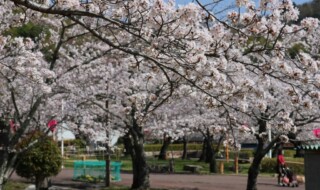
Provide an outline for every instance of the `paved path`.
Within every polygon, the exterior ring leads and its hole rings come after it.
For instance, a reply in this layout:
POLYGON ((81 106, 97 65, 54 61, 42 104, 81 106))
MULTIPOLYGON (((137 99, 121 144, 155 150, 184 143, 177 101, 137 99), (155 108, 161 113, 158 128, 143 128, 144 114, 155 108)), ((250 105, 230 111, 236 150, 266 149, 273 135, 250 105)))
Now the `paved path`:
MULTIPOLYGON (((183 190, 246 190, 247 177, 242 175, 202 175, 180 174, 151 174, 150 177, 151 187, 156 188, 174 189, 183 190)), ((52 183, 57 186, 67 186, 76 189, 94 189, 95 185, 83 183, 76 182, 72 181, 73 170, 65 169, 60 172, 60 174, 52 179, 52 183)), ((277 178, 267 177, 262 176, 258 178, 258 190, 281 190, 288 189, 287 187, 280 187, 276 185, 277 178)), ((132 174, 121 174, 122 180, 121 182, 112 182, 115 184, 130 186, 132 182, 132 174)), ((301 190, 305 189, 304 183, 297 188, 290 188, 290 189, 301 190)), ((13 179, 18 180, 22 180, 14 174, 13 179)), ((100 184, 95 186, 100 188, 102 184, 100 184)))

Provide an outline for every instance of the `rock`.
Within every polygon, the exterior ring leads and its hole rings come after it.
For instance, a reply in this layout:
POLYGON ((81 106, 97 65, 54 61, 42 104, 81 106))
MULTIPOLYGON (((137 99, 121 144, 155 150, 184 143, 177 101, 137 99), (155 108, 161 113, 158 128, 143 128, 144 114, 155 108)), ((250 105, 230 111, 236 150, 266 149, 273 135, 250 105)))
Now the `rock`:
POLYGON ((35 185, 30 185, 24 190, 35 190, 36 189, 35 185))

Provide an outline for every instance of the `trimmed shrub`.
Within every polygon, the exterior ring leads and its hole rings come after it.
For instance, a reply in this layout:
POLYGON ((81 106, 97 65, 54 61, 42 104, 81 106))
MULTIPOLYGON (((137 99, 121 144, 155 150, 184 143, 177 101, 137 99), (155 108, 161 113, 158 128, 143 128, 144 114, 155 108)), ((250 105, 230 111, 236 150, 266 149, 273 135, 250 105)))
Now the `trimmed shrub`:
POLYGON ((45 178, 56 175, 60 172, 62 163, 62 159, 59 148, 55 142, 51 138, 46 136, 40 132, 35 132, 30 134, 24 139, 19 143, 18 148, 22 149, 28 146, 32 142, 38 139, 38 142, 18 157, 18 163, 16 171, 19 176, 24 177, 30 179, 35 179, 36 189, 46 189, 47 184, 44 184, 45 178))
POLYGON ((254 150, 252 149, 241 149, 239 156, 239 157, 243 156, 241 157, 247 158, 254 157, 254 150))
POLYGON ((262 172, 269 173, 277 173, 277 162, 276 158, 264 158, 261 163, 260 167, 260 171, 262 172))
POLYGON ((296 151, 294 150, 285 150, 287 149, 283 150, 284 154, 283 153, 284 157, 292 157, 293 158, 296 153, 296 151))
MULTIPOLYGON (((262 161, 260 166, 261 166, 260 170, 261 172, 270 173, 277 173, 277 162, 276 158, 264 158, 262 161)), ((286 165, 294 172, 292 173, 299 174, 304 174, 304 164, 302 163, 298 163, 288 162, 287 160, 286 165)))

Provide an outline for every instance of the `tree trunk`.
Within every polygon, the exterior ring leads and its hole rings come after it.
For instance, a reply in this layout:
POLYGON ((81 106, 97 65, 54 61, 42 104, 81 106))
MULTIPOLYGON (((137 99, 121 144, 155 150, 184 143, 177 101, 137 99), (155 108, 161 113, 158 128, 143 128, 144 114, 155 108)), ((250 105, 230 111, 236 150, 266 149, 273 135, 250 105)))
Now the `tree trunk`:
POLYGON ((183 160, 187 159, 187 148, 188 140, 186 136, 183 136, 183 151, 181 159, 183 160))
POLYGON ((206 154, 207 147, 206 149, 207 144, 206 140, 207 142, 207 139, 205 137, 203 141, 202 152, 198 161, 201 162, 201 161, 205 161, 206 160, 207 152, 206 154))
POLYGON ((1 190, 5 184, 7 180, 7 173, 9 158, 8 148, 9 144, 9 135, 10 129, 8 125, 7 125, 2 121, 0 121, 0 184, 1 190))
POLYGON ((42 99, 41 95, 35 102, 31 108, 31 109, 26 120, 23 121, 20 127, 14 134, 10 139, 10 135, 11 131, 11 127, 2 121, 0 121, 0 154, 0 190, 2 190, 5 184, 12 174, 15 168, 17 158, 17 154, 15 153, 9 153, 9 150, 15 149, 14 148, 19 141, 20 139, 23 135, 30 123, 31 118, 32 118, 40 104, 42 99))
POLYGON ((207 139, 206 143, 207 143, 206 147, 206 151, 205 162, 207 163, 211 163, 212 160, 214 155, 214 151, 212 147, 212 139, 211 137, 207 137, 207 139))
MULTIPOLYGON (((257 190, 257 179, 259 172, 261 162, 263 158, 268 152, 275 144, 279 139, 279 136, 275 137, 267 146, 265 146, 266 142, 265 137, 259 137, 261 136, 257 135, 262 133, 267 131, 267 121, 265 120, 259 120, 258 122, 259 128, 258 132, 260 133, 256 134, 256 138, 258 141, 257 149, 255 155, 254 153, 254 158, 252 163, 248 171, 247 190, 257 190)), ((267 116, 262 114, 263 118, 267 118, 267 116)))
POLYGON ((0 152, 0 190, 2 190, 4 187, 6 183, 10 176, 12 169, 10 165, 11 161, 9 157, 9 154, 5 151, 0 152))
POLYGON ((130 145, 131 141, 130 143, 131 140, 128 132, 123 138, 124 148, 125 149, 124 156, 128 156, 131 155, 131 150, 130 145))
POLYGON ((131 153, 132 158, 133 176, 133 183, 131 188, 137 190, 146 190, 150 188, 149 179, 149 170, 147 165, 146 158, 143 148, 143 143, 141 140, 140 143, 134 144, 132 154, 131 153))
POLYGON ((2 190, 4 186, 5 182, 4 184, 4 174, 1 170, 0 172, 0 190, 2 190))
POLYGON ((214 155, 214 153, 211 159, 209 164, 210 172, 211 173, 217 173, 217 164, 216 159, 214 155))
POLYGON ((36 190, 47 190, 49 189, 48 184, 48 183, 47 179, 41 176, 37 176, 35 182, 36 190))
MULTIPOLYGON (((263 154, 264 150, 265 141, 264 137, 260 137, 257 133, 256 138, 258 141, 256 152, 255 152, 253 161, 250 167, 249 166, 248 175, 247 186, 247 190, 257 190, 257 179, 259 172, 261 160, 262 160, 265 154, 263 154)), ((264 120, 260 120, 258 121, 259 131, 258 129, 259 134, 260 134, 267 131, 267 122, 264 120)))
POLYGON ((170 135, 168 138, 165 132, 164 134, 163 140, 163 144, 160 151, 158 159, 161 160, 166 160, 167 158, 166 153, 167 155, 167 150, 171 142, 172 137, 171 139, 170 135))
POLYGON ((247 190, 257 190, 257 179, 259 172, 259 168, 261 161, 263 157, 259 154, 259 156, 257 152, 250 167, 248 171, 248 177, 247 186, 247 190))
POLYGON ((211 134, 210 133, 209 129, 207 129, 206 140, 207 138, 206 143, 207 144, 206 147, 206 163, 209 163, 210 173, 217 173, 216 164, 215 154, 215 150, 213 148, 213 138, 211 134))
POLYGON ((149 175, 149 169, 147 164, 146 157, 144 150, 144 135, 142 131, 142 129, 137 123, 133 116, 133 124, 130 128, 129 132, 131 137, 130 143, 128 145, 130 146, 130 150, 132 161, 133 178, 133 182, 131 188, 131 189, 136 190, 149 190, 150 188, 149 175))

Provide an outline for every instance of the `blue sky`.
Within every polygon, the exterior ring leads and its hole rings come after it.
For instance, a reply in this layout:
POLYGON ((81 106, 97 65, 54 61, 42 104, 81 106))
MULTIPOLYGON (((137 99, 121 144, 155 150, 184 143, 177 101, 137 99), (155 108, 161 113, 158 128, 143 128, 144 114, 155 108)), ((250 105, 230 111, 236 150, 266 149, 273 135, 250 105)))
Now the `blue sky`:
MULTIPOLYGON (((235 5, 235 0, 224 0, 212 11, 216 13, 225 8, 229 6, 235 5)), ((187 4, 194 1, 195 3, 195 0, 175 0, 177 6, 178 5, 182 5, 187 4)), ((313 0, 291 0, 295 3, 298 4, 302 4, 307 2, 311 2, 313 0)), ((219 13, 219 16, 217 15, 220 19, 221 18, 225 17, 225 13, 231 11, 231 9, 228 10, 228 11, 221 13, 219 13)), ((199 0, 200 2, 204 4, 204 5, 208 3, 213 2, 213 0, 199 0)), ((252 0, 255 1, 257 5, 260 1, 261 0, 252 0)))
POLYGON ((302 4, 307 2, 311 2, 311 0, 295 0, 292 2, 295 2, 297 4, 302 4))
MULTIPOLYGON (((176 3, 179 4, 187 4, 188 2, 192 2, 192 0, 176 0, 176 3)), ((303 3, 313 1, 311 0, 293 0, 293 2, 295 2, 297 4, 301 4, 303 3)), ((212 2, 212 0, 201 0, 202 3, 205 3, 212 2)), ((226 0, 226 2, 234 2, 234 0, 226 0)))

